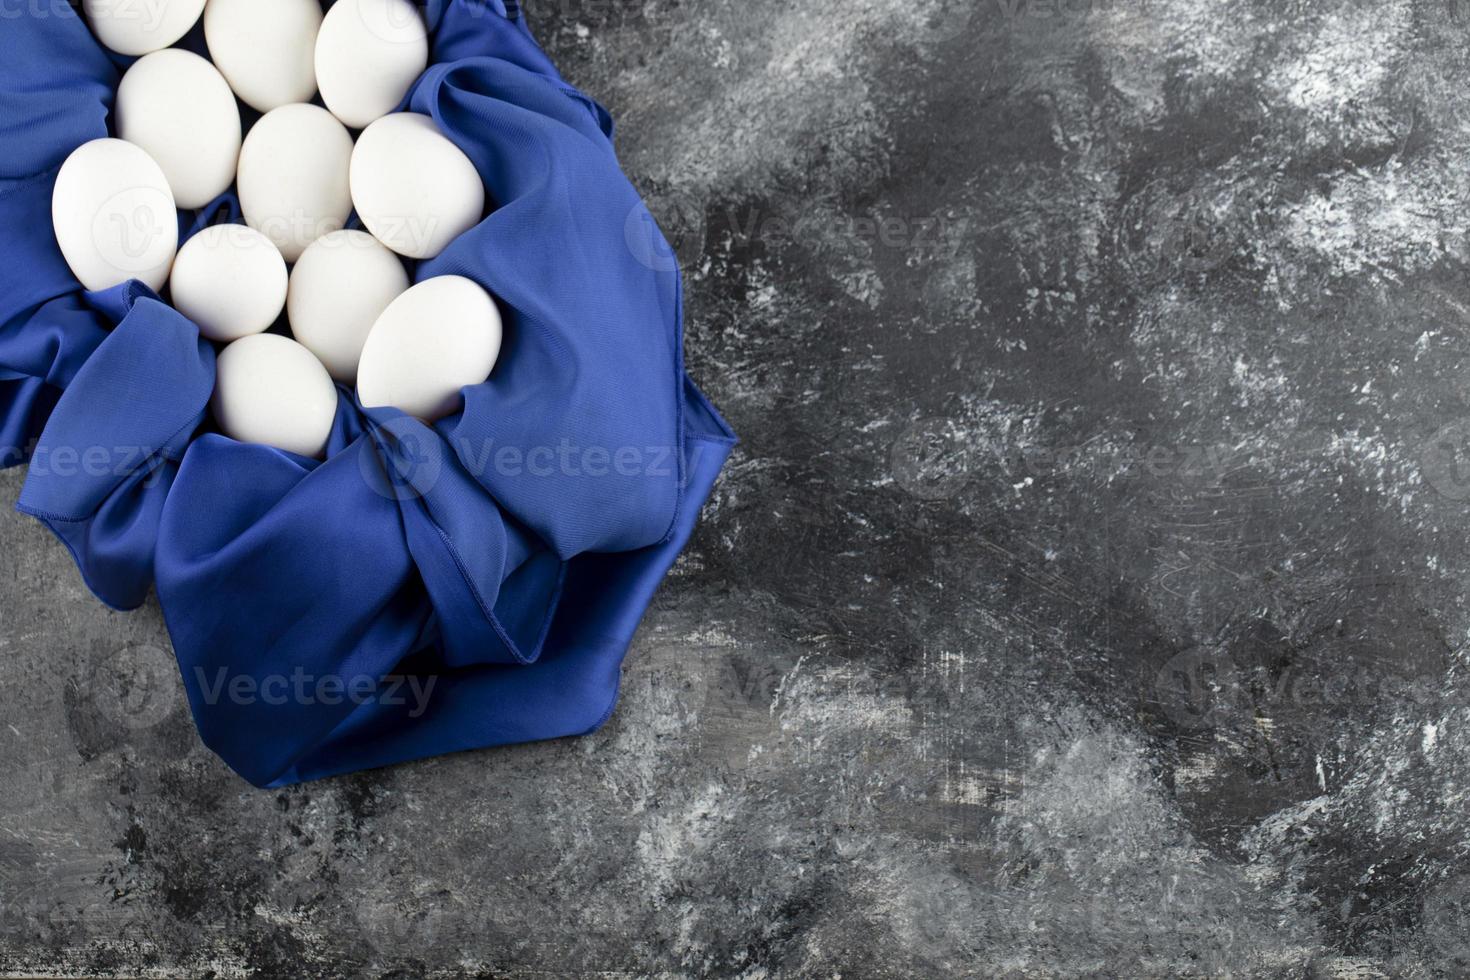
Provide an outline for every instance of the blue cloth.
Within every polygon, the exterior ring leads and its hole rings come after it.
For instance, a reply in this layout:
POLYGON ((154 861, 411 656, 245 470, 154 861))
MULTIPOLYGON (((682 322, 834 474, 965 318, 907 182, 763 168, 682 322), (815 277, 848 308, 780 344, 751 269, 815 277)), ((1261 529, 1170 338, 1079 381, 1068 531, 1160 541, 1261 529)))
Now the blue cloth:
MULTIPOLYGON (((208 414, 216 352, 193 324, 136 281, 102 293, 85 293, 67 269, 50 231, 49 199, 59 165, 81 142, 109 135, 111 99, 128 60, 104 52, 75 14, 11 19, 0 34, 0 430, 1 463, 31 462, 18 509, 43 520, 70 549, 89 588, 114 608, 135 608, 156 588, 203 741, 256 786, 276 786, 460 750, 589 733, 607 720, 616 699, 621 661, 653 593, 685 543, 735 439, 683 367, 681 285, 667 246, 617 164, 607 112, 563 81, 529 35, 516 7, 483 0, 444 0, 430 5, 434 64, 410 92, 407 108, 431 115, 480 170, 494 208, 484 222, 413 272, 416 280, 451 274, 472 278, 498 297, 507 324, 504 350, 492 379, 465 392, 466 410, 431 427, 391 410, 364 410, 351 391, 339 388, 339 411, 324 462, 219 435, 208 414)), ((230 193, 200 213, 180 216, 184 236, 213 220, 239 218, 230 193)))

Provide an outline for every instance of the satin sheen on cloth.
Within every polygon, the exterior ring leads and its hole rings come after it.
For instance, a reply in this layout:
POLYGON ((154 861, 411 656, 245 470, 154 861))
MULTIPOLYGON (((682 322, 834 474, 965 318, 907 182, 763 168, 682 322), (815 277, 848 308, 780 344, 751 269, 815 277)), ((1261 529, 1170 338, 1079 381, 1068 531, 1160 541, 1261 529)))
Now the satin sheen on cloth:
MULTIPOLYGON (((413 268, 415 281, 444 274, 470 277, 496 296, 506 320, 505 349, 490 381, 465 391, 466 410, 431 427, 391 410, 365 410, 344 387, 325 463, 223 437, 208 416, 216 353, 194 325, 139 282, 88 294, 69 272, 51 233, 50 196, 60 164, 81 143, 108 135, 112 98, 130 60, 105 52, 64 4, 6 21, 0 39, 0 449, 3 465, 32 464, 17 508, 43 521, 71 551, 90 590, 115 609, 137 608, 156 587, 202 740, 254 785, 277 786, 456 751, 590 733, 609 717, 616 699, 622 660, 648 602, 685 543, 736 439, 683 369, 681 280, 669 250, 616 161, 609 114, 564 81, 530 36, 516 6, 488 0, 430 3, 434 61, 404 107, 430 116, 478 167, 493 206, 490 215, 436 258, 413 268)), ((210 222, 240 219, 233 191, 197 214, 181 215, 181 238, 210 222)))

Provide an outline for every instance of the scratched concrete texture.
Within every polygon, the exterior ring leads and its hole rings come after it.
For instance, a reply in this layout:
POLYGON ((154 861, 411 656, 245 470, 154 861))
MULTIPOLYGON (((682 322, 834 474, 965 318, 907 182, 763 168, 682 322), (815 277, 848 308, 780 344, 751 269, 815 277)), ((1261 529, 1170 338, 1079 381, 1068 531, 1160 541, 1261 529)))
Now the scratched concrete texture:
POLYGON ((688 264, 689 367, 745 437, 689 551, 659 595, 630 656, 620 711, 594 738, 451 757, 272 793, 250 789, 200 746, 180 697, 158 608, 114 615, 88 597, 61 545, 20 516, 0 517, 0 788, 0 974, 157 976, 1164 977, 1458 977, 1470 973, 1470 281, 1470 5, 1451 0, 532 0, 530 20, 567 75, 620 118, 619 153, 688 264))

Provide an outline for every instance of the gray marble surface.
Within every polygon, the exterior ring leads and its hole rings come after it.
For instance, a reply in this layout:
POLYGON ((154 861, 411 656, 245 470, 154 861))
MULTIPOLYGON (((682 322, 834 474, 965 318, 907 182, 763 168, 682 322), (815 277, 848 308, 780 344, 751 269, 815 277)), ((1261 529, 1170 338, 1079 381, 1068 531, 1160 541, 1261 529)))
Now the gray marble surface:
MULTIPOLYGON (((745 437, 689 551, 660 594, 629 659, 621 710, 595 738, 460 756, 271 793, 250 789, 200 746, 180 697, 158 608, 117 616, 90 599, 63 549, 32 521, 0 515, 0 743, 0 974, 612 977, 1454 977, 1470 972, 1470 606, 1470 166, 1470 7, 1461 0, 1274 0, 532 0, 531 22, 567 75, 617 113, 623 161, 687 259, 690 368, 745 437)), ((21 476, 0 476, 0 498, 14 500, 21 476)))

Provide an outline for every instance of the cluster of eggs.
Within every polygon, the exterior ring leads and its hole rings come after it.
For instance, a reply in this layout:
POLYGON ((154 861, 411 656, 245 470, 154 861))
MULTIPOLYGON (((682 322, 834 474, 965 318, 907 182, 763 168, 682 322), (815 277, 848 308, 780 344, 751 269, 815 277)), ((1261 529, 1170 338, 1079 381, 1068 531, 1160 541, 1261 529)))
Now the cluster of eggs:
POLYGON ((319 0, 153 0, 143 18, 138 4, 85 0, 84 9, 98 40, 119 54, 139 57, 125 73, 117 94, 114 137, 78 147, 60 169, 53 195, 53 224, 62 254, 85 289, 102 290, 136 279, 168 297, 220 350, 212 409, 221 430, 236 439, 318 458, 325 450, 337 409, 336 383, 354 387, 365 408, 393 407, 429 422, 460 409, 460 389, 486 381, 499 357, 503 325, 494 300, 475 282, 457 275, 427 279, 412 287, 402 259, 431 259, 484 217, 486 191, 473 164, 427 115, 394 111, 429 63, 427 26, 411 0, 338 0, 324 16, 319 0), (235 184, 244 223, 207 226, 178 248, 178 209, 200 210, 235 184), (201 18, 210 59, 173 47, 201 18), (238 100, 264 115, 245 134, 238 100), (271 331, 285 313, 291 336, 271 331), (346 228, 354 210, 367 232, 346 228))

